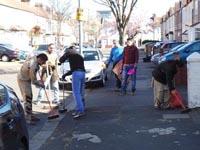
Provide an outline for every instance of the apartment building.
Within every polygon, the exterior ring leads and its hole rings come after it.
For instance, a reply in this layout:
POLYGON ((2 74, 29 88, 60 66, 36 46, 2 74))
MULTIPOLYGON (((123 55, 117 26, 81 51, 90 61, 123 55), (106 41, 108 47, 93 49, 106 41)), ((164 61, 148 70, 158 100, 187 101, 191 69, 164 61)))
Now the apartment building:
MULTIPOLYGON (((36 45, 44 43, 48 43, 52 42, 56 43, 56 36, 58 35, 57 30, 57 23, 56 18, 54 14, 55 12, 50 8, 41 4, 33 4, 25 2, 22 2, 18 0, 0 0, 0 43, 10 43, 14 45, 19 48, 23 48, 24 49, 31 45, 36 45)), ((67 23, 63 22, 63 27, 60 34, 61 38, 61 44, 65 45, 65 43, 74 42, 75 40, 73 36, 72 31, 67 23)))
POLYGON ((182 41, 192 41, 200 38, 200 1, 198 0, 180 0, 179 2, 175 3, 174 7, 169 9, 169 11, 162 17, 161 22, 161 36, 163 40, 167 39, 171 40, 182 41))

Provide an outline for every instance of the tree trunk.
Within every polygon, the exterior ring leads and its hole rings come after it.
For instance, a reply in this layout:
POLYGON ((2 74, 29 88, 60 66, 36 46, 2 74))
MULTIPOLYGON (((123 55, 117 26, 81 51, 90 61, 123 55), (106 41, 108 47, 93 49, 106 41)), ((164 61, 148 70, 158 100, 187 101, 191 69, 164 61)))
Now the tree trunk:
POLYGON ((119 35, 119 43, 122 47, 124 45, 125 31, 124 29, 120 29, 119 31, 118 29, 119 35))

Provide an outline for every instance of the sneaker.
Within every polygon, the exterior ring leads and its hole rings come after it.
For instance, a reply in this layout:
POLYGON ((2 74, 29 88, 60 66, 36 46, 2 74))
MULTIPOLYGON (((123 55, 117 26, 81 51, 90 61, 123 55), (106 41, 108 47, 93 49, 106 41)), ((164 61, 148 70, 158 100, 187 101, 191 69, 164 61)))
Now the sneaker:
POLYGON ((85 112, 77 112, 76 115, 73 116, 74 119, 78 119, 84 116, 85 116, 85 112))
POLYGON ((73 111, 72 114, 72 116, 75 116, 78 112, 77 111, 73 111))

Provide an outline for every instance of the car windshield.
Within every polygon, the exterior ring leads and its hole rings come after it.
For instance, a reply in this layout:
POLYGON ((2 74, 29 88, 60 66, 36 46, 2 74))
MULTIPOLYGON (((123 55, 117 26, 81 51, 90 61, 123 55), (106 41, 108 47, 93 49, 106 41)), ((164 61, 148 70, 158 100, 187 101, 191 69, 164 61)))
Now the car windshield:
POLYGON ((179 45, 178 45, 171 49, 170 52, 173 52, 177 50, 184 45, 186 44, 181 44, 179 45))
POLYGON ((184 45, 180 48, 176 51, 181 51, 181 50, 186 48, 192 44, 191 42, 189 43, 188 43, 184 45))
POLYGON ((84 60, 87 61, 92 61, 99 60, 99 56, 97 51, 83 51, 84 60))
POLYGON ((6 96, 5 91, 5 90, 4 86, 0 85, 0 107, 4 104, 6 96))
POLYGON ((46 51, 48 49, 48 45, 38 45, 36 48, 37 51, 46 51))

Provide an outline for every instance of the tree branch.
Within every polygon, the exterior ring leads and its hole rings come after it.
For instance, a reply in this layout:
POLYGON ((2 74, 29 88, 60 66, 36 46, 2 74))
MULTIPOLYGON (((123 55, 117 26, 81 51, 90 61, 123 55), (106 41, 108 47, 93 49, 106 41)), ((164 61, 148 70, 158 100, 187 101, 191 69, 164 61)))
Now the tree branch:
POLYGON ((138 0, 132 0, 129 12, 127 16, 124 21, 124 25, 123 25, 125 28, 129 20, 132 13, 134 7, 138 0))

